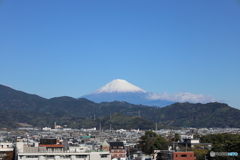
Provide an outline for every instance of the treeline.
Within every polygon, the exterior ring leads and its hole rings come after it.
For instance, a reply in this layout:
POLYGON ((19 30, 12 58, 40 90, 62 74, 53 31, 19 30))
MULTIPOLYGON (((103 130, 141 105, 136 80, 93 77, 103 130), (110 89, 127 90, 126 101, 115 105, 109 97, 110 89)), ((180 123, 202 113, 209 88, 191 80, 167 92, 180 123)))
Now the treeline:
POLYGON ((221 134, 213 134, 204 136, 200 138, 201 142, 204 143, 212 143, 212 147, 211 150, 208 150, 207 155, 208 159, 219 160, 229 160, 236 159, 234 160, 240 159, 240 135, 238 134, 234 134, 225 133, 221 134), (238 153, 238 156, 219 156, 215 155, 214 157, 211 157, 210 154, 211 151, 216 152, 225 152, 229 153, 234 152, 238 153))
MULTIPOLYGON (((197 160, 206 160, 204 159, 213 160, 239 160, 240 158, 240 135, 238 134, 234 134, 225 133, 221 134, 214 134, 202 136, 200 139, 201 145, 196 145, 192 148, 188 148, 187 150, 189 151, 193 151, 197 160), (211 154, 211 152, 214 153, 234 153, 234 156, 230 154, 231 155, 220 156, 211 154), (209 148, 208 145, 204 144, 205 143, 212 143, 212 147, 209 148)), ((179 134, 175 134, 170 136, 167 139, 159 135, 152 131, 146 131, 145 134, 140 139, 139 143, 139 147, 143 152, 147 154, 151 154, 156 150, 167 150, 169 146, 172 146, 174 142, 179 142, 180 138, 179 134)), ((186 149, 185 147, 184 150, 186 149)))

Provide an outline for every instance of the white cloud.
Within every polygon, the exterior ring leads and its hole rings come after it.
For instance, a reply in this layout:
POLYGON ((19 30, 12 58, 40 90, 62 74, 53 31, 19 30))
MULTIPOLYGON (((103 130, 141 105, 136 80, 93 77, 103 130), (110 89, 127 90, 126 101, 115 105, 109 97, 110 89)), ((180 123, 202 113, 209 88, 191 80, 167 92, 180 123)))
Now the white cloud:
POLYGON ((197 103, 201 103, 216 102, 217 100, 215 99, 210 95, 196 94, 180 92, 176 94, 172 95, 167 94, 169 93, 164 92, 163 94, 151 93, 147 96, 148 99, 155 100, 165 100, 177 102, 188 102, 197 103))

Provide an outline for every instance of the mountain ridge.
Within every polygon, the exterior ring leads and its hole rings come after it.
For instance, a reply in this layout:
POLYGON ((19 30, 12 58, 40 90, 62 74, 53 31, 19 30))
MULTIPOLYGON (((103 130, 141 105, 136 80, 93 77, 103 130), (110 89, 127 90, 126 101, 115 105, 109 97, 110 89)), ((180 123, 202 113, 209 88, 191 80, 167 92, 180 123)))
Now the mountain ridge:
POLYGON ((175 103, 162 108, 151 107, 144 105, 135 105, 127 102, 121 101, 106 102, 96 103, 84 98, 77 99, 75 98, 65 96, 61 97, 57 97, 49 99, 45 99, 38 96, 17 91, 11 88, 7 88, 0 85, 0 114, 4 115, 0 120, 1 124, 10 124, 9 120, 12 124, 16 121, 21 121, 21 123, 31 123, 42 126, 56 121, 62 124, 66 123, 78 128, 83 117, 86 121, 91 120, 93 116, 97 118, 106 117, 113 113, 117 112, 127 116, 138 116, 154 123, 158 123, 160 125, 165 125, 179 127, 240 127, 240 109, 233 108, 224 103, 213 102, 205 104, 197 103, 175 103), (79 119, 79 124, 72 124, 77 119, 79 119))

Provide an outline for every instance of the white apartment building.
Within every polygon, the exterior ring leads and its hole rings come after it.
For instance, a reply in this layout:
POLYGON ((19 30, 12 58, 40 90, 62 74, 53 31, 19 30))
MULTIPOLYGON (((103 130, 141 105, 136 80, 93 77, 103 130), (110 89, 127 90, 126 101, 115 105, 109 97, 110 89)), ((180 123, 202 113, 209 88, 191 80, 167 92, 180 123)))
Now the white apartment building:
POLYGON ((13 158, 14 154, 13 155, 14 151, 13 153, 14 149, 14 147, 12 143, 6 142, 0 142, 0 160, 5 159, 7 158, 5 157, 11 158, 9 157, 13 158))
POLYGON ((111 156, 109 151, 104 151, 92 152, 86 147, 77 147, 71 148, 67 150, 63 148, 57 148, 52 147, 50 148, 43 146, 33 147, 29 147, 25 146, 23 142, 17 142, 16 145, 16 160, 111 160, 111 156))
POLYGON ((13 151, 14 145, 13 147, 13 143, 7 142, 0 142, 0 151, 13 151))

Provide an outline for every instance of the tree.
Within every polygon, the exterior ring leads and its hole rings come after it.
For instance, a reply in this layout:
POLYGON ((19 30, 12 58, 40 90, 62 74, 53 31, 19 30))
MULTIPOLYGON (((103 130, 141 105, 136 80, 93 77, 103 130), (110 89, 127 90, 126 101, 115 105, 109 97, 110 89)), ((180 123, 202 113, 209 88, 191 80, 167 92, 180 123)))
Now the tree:
POLYGON ((196 155, 197 160, 205 160, 205 156, 208 154, 209 150, 208 149, 204 149, 202 146, 198 145, 195 146, 195 147, 191 149, 194 153, 195 157, 196 155))
POLYGON ((161 136, 162 135, 157 135, 155 132, 151 131, 146 131, 144 136, 140 137, 140 143, 139 141, 141 148, 141 149, 144 153, 151 154, 152 154, 154 150, 158 150, 167 149, 167 143, 166 139, 161 136))
POLYGON ((238 134, 234 134, 224 133, 222 134, 214 134, 208 135, 201 137, 201 142, 204 143, 212 143, 212 147, 211 151, 216 152, 228 152, 226 153, 233 152, 237 152, 238 154, 239 155, 235 157, 227 156, 229 157, 221 156, 210 157, 210 159, 220 160, 224 158, 224 159, 229 160, 233 158, 238 159, 240 159, 240 135, 238 134))
POLYGON ((199 139, 200 137, 201 136, 197 133, 196 132, 193 136, 194 139, 199 139))
POLYGON ((180 135, 177 133, 175 133, 173 141, 175 142, 179 142, 181 139, 180 135))

